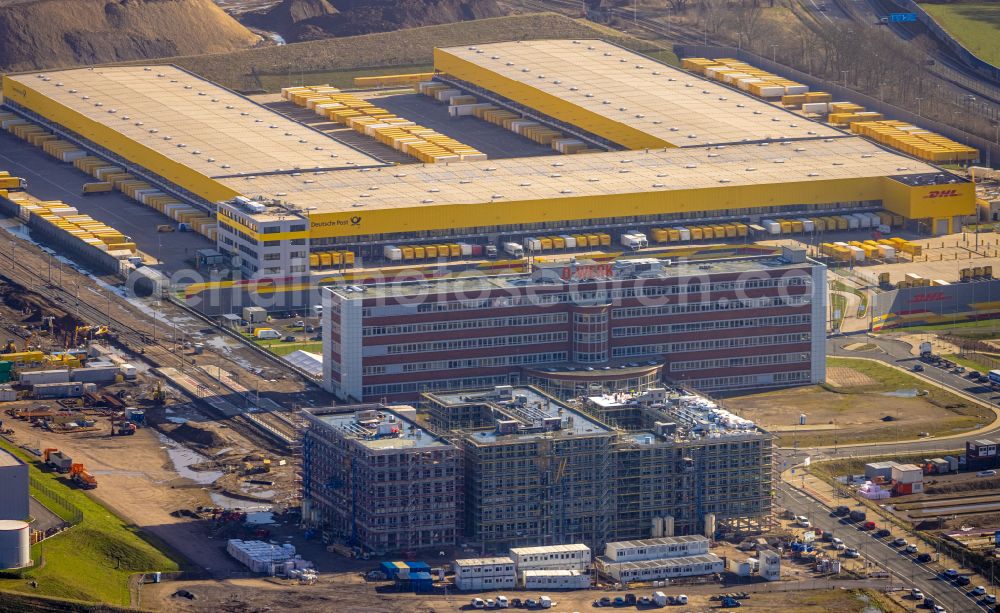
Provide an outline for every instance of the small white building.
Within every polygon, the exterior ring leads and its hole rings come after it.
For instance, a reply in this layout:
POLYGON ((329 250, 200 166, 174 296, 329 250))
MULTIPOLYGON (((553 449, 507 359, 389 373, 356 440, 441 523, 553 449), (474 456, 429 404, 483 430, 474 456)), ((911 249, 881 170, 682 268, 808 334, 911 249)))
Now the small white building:
POLYGON ((707 554, 709 549, 709 540, 705 536, 697 535, 680 536, 606 543, 604 557, 619 562, 663 559, 668 558, 687 557, 707 554))
POLYGON ((780 573, 781 555, 776 551, 769 548, 762 548, 758 550, 759 575, 766 580, 771 581, 775 581, 780 580, 780 573))
POLYGON ((724 572, 725 568, 724 561, 714 554, 704 554, 692 556, 651 560, 629 561, 619 562, 604 557, 598 558, 598 565, 601 571, 619 582, 651 581, 712 574, 724 572))
POLYGON ((894 482, 905 484, 912 484, 922 482, 923 478, 923 473, 921 467, 911 464, 898 464, 892 467, 891 477, 894 482))
POLYGON ((592 559, 591 549, 583 544, 567 544, 550 546, 515 548, 510 549, 510 553, 518 573, 528 570, 543 569, 556 569, 585 571, 590 567, 592 559))
POLYGON ((588 589, 591 584, 591 578, 589 574, 576 570, 546 569, 527 570, 520 573, 522 586, 526 589, 556 590, 561 589, 588 589))
POLYGON ((461 590, 476 590, 511 589, 515 587, 517 577, 513 560, 508 557, 495 557, 493 558, 475 558, 455 560, 453 565, 455 574, 455 586, 461 590))

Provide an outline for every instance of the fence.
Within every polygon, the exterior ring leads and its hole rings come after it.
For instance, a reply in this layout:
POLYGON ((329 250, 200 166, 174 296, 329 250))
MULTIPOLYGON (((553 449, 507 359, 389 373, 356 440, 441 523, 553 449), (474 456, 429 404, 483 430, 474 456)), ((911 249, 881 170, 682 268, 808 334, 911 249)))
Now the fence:
POLYGON ((984 77, 1000 83, 1000 69, 983 60, 971 52, 941 26, 913 0, 893 0, 898 4, 916 15, 919 21, 928 28, 934 36, 948 47, 964 63, 984 77))
POLYGON ((67 520, 69 524, 74 525, 80 523, 83 518, 82 511, 66 498, 57 490, 34 476, 29 476, 29 482, 32 490, 40 494, 45 498, 47 503, 51 503, 57 506, 68 516, 67 520))
POLYGON ((763 69, 807 85, 812 89, 831 93, 835 99, 848 100, 864 106, 868 110, 877 111, 889 118, 905 121, 936 132, 959 142, 978 149, 982 152, 981 162, 989 166, 994 161, 1000 161, 1000 144, 988 140, 940 122, 920 116, 912 112, 835 83, 816 77, 745 50, 723 46, 687 45, 674 45, 674 51, 680 57, 734 57, 763 69))

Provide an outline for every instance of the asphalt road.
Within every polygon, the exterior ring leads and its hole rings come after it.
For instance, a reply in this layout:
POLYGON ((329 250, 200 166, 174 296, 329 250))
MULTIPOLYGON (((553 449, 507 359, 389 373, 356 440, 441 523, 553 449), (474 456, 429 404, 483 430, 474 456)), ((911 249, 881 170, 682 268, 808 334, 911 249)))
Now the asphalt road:
POLYGON ((198 249, 215 247, 214 243, 194 232, 157 233, 156 226, 162 224, 177 224, 153 209, 138 203, 117 192, 84 197, 81 192, 83 183, 94 180, 70 165, 57 161, 40 149, 5 132, 0 131, 0 168, 28 180, 28 193, 41 200, 59 200, 77 208, 81 212, 109 225, 132 238, 141 251, 159 259, 163 264, 159 267, 167 273, 187 267, 185 260, 193 258, 198 249))
MULTIPOLYGON (((935 562, 924 564, 915 563, 912 556, 905 554, 851 525, 840 524, 838 519, 829 517, 831 509, 789 484, 780 482, 776 498, 779 505, 795 514, 808 516, 816 528, 833 529, 837 537, 843 539, 847 546, 857 548, 863 557, 889 572, 909 586, 917 587, 926 595, 934 597, 948 612, 990 610, 984 605, 979 603, 968 593, 974 586, 961 587, 940 577, 939 573, 945 569, 935 562)), ((995 405, 1000 401, 1000 395, 988 387, 973 382, 961 375, 925 364, 923 372, 912 372, 912 366, 920 362, 919 358, 912 355, 908 344, 889 338, 859 333, 828 338, 827 354, 833 356, 860 357, 857 352, 843 349, 844 345, 860 342, 874 343, 882 352, 867 352, 861 356, 877 360, 909 370, 913 375, 971 395, 995 405)), ((784 469, 802 463, 806 457, 816 460, 869 455, 886 455, 911 453, 923 450, 930 452, 964 447, 964 438, 928 439, 895 443, 802 449, 783 448, 778 452, 784 469)), ((983 438, 1000 437, 1000 422, 990 430, 976 436, 983 438)), ((914 537, 911 542, 921 542, 914 537)))
MULTIPOLYGON (((941 577, 940 573, 945 569, 936 562, 936 554, 913 537, 907 540, 920 544, 920 552, 932 553, 933 560, 925 564, 916 563, 914 554, 907 554, 898 548, 889 545, 889 539, 878 539, 873 537, 874 531, 861 531, 853 523, 840 523, 840 519, 829 516, 832 510, 783 482, 778 488, 777 498, 779 505, 797 515, 804 515, 810 519, 813 527, 833 531, 835 537, 842 539, 847 547, 857 549, 865 560, 875 564, 878 568, 891 574, 894 579, 902 581, 906 586, 919 588, 926 596, 932 597, 950 613, 967 611, 990 610, 966 594, 966 590, 971 590, 974 586, 961 587, 941 577)), ((838 552, 825 549, 825 543, 819 543, 823 552, 831 557, 838 552)), ((912 606, 916 607, 920 602, 912 600, 912 606)))

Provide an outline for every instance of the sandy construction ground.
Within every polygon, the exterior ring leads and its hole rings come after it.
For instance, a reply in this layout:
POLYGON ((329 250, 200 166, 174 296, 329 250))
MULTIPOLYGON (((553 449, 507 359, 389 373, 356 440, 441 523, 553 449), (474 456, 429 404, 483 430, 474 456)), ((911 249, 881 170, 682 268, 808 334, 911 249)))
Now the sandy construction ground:
POLYGON ((239 566, 225 554, 220 543, 209 539, 201 524, 184 517, 175 517, 171 512, 212 504, 207 488, 179 475, 175 470, 167 452, 168 447, 178 445, 149 428, 142 428, 133 436, 110 437, 107 419, 97 419, 99 430, 92 432, 63 434, 44 431, 25 422, 4 417, 5 426, 16 430, 12 438, 18 444, 44 450, 49 447, 60 449, 85 466, 98 479, 98 487, 88 493, 128 521, 150 532, 199 565, 214 570, 240 570, 239 566))

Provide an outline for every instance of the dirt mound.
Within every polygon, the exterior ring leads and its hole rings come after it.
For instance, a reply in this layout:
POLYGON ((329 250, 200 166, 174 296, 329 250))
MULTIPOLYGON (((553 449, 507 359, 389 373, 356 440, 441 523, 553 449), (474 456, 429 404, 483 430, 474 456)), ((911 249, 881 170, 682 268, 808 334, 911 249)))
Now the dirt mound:
POLYGON ((295 42, 335 37, 392 31, 401 29, 496 17, 503 14, 495 0, 285 0, 265 13, 249 13, 241 19, 245 24, 264 29, 276 31, 290 42, 295 42))
POLYGON ((338 10, 327 0, 284 0, 266 11, 252 12, 244 14, 239 17, 241 22, 248 26, 276 32, 286 37, 302 22, 323 17, 328 17, 338 14, 338 10))
POLYGON ((52 68, 179 55, 228 52, 248 48, 261 39, 225 13, 210 0, 44 0, 20 1, 0 0, 0 70, 13 71, 52 68))
POLYGON ((170 432, 171 438, 181 442, 186 442, 207 447, 217 447, 221 445, 225 442, 218 434, 211 430, 186 422, 170 432))

